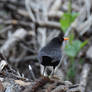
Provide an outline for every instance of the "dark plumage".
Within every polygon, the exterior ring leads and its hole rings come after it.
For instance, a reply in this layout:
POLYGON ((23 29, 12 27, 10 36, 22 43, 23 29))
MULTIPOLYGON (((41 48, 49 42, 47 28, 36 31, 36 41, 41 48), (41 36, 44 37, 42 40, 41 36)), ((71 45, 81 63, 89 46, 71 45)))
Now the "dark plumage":
MULTIPOLYGON (((61 58, 61 45, 62 43, 58 37, 57 37, 53 39, 46 45, 46 46, 41 49, 38 55, 40 63, 45 66, 53 66, 53 67, 57 66, 61 58)), ((63 39, 62 38, 62 40, 63 40, 63 39)))
POLYGON ((64 40, 64 34, 62 33, 60 34, 56 37, 52 39, 49 43, 40 50, 38 54, 38 58, 41 65, 42 64, 44 67, 49 66, 53 66, 54 70, 55 68, 59 63, 62 56, 61 47, 62 44, 64 40))

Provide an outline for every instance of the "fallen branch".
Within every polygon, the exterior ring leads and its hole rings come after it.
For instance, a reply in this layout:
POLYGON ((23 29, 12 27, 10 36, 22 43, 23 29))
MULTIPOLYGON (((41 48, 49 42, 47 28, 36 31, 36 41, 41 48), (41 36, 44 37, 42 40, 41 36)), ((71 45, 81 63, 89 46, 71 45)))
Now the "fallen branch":
POLYGON ((0 50, 3 54, 7 56, 11 48, 12 49, 13 48, 16 42, 24 38, 27 34, 27 32, 23 29, 17 29, 16 32, 14 32, 12 36, 8 38, 8 39, 1 48, 1 50, 0 50))
POLYGON ((62 1, 63 0, 55 0, 55 1, 50 10, 51 11, 56 11, 60 8, 62 1))
POLYGON ((26 89, 22 92, 37 92, 37 91, 39 88, 40 87, 44 86, 46 83, 51 82, 52 82, 49 78, 43 77, 45 78, 42 78, 35 82, 32 87, 26 89))
POLYGON ((88 75, 91 68, 90 64, 86 64, 88 63, 84 64, 83 69, 81 75, 80 82, 81 88, 81 92, 85 92, 85 87, 86 89, 88 75))

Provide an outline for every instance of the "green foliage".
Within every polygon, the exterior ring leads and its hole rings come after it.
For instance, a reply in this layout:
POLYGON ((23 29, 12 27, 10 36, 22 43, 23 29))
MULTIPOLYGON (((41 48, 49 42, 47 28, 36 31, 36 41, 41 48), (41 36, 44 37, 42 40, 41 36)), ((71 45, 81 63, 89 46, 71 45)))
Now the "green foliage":
POLYGON ((68 28, 78 15, 78 13, 64 13, 60 20, 61 28, 62 30, 63 28, 64 34, 68 28))
POLYGON ((65 53, 70 57, 75 57, 82 47, 83 48, 87 43, 87 41, 82 42, 79 40, 73 40, 72 43, 69 43, 69 41, 65 48, 65 53))
POLYGON ((74 62, 74 58, 70 57, 70 64, 69 68, 67 72, 66 79, 68 80, 72 80, 73 83, 74 79, 76 72, 76 67, 74 62))
MULTIPOLYGON (((83 42, 82 42, 79 40, 74 40, 74 34, 72 34, 74 33, 70 34, 69 38, 70 38, 68 43, 66 45, 65 50, 64 50, 67 55, 69 56, 70 62, 69 69, 68 69, 66 78, 69 80, 74 80, 74 79, 76 72, 76 68, 74 60, 81 48, 82 48, 89 42, 87 40, 83 42)), ((84 62, 79 62, 82 63, 84 62)))
POLYGON ((88 42, 88 40, 84 41, 80 46, 80 48, 83 48, 88 42))
POLYGON ((70 67, 67 73, 67 79, 69 80, 74 78, 75 76, 75 68, 71 67, 70 67))
POLYGON ((69 69, 67 73, 67 79, 70 79, 68 80, 72 79, 73 80, 75 76, 76 73, 74 72, 76 72, 75 69, 76 71, 75 66, 76 68, 75 64, 74 59, 77 55, 81 48, 82 48, 89 42, 87 41, 82 42, 79 40, 74 40, 74 36, 72 35, 70 38, 70 40, 66 46, 65 48, 65 52, 70 58, 70 64, 69 69))
POLYGON ((74 39, 74 34, 72 32, 69 36, 69 43, 72 44, 72 42, 74 39))
POLYGON ((72 44, 68 43, 65 48, 65 52, 68 56, 73 57, 75 57, 80 49, 80 45, 83 44, 78 40, 74 40, 76 41, 72 41, 72 44))
POLYGON ((79 64, 83 65, 82 64, 84 63, 84 59, 82 58, 80 58, 79 64))
MULTIPOLYGON (((79 40, 74 40, 74 34, 72 33, 69 38, 69 40, 64 50, 67 55, 69 56, 70 62, 69 68, 67 74, 66 78, 70 80, 72 79, 73 80, 75 76, 75 71, 76 73, 75 69, 76 70, 75 66, 76 68, 74 60, 81 48, 82 48, 89 42, 87 41, 82 42, 79 40)), ((69 9, 68 7, 68 12, 63 14, 63 15, 60 20, 61 28, 62 29, 65 34, 68 28, 69 28, 72 23, 73 21, 74 23, 74 21, 78 15, 78 13, 72 13, 72 0, 69 0, 69 7, 68 5, 69 9)))

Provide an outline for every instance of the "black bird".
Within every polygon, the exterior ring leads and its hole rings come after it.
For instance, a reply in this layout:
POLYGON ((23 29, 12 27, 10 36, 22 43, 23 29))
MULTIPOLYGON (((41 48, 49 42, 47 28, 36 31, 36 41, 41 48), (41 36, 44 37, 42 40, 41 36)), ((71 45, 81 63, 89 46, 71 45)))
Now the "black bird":
MULTIPOLYGON (((38 53, 38 59, 41 65, 42 64, 44 66, 44 71, 45 71, 46 66, 53 66, 53 72, 56 66, 59 64, 60 61, 62 56, 61 46, 64 40, 68 40, 68 38, 64 38, 64 34, 63 33, 60 33, 58 36, 52 39, 51 41, 45 46, 43 48, 41 48, 41 50, 39 51, 39 53, 38 53)), ((44 73, 44 72, 43 73, 44 73)))

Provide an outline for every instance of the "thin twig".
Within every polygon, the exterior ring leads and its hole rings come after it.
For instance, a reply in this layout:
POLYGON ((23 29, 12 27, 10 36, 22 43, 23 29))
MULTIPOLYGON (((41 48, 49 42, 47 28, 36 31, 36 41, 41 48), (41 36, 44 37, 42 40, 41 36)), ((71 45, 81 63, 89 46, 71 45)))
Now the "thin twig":
POLYGON ((31 10, 30 4, 30 0, 25 0, 25 5, 30 17, 31 18, 33 22, 35 22, 35 18, 31 10))

